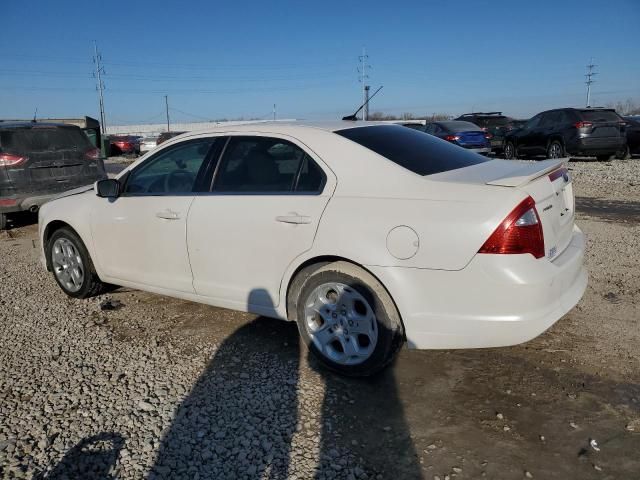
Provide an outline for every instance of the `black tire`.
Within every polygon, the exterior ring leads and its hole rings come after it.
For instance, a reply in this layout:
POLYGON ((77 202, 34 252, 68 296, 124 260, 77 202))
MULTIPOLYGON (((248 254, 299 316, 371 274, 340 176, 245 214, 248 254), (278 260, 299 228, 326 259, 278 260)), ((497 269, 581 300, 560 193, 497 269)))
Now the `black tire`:
POLYGON ((547 153, 546 157, 550 159, 554 159, 563 158, 565 155, 564 147, 561 141, 557 140, 552 140, 549 144, 547 148, 547 153))
MULTIPOLYGON (((298 328, 304 343, 322 365, 330 370, 346 376, 356 377, 371 376, 382 370, 394 359, 404 342, 404 329, 397 309, 388 293, 378 280, 360 267, 343 261, 311 266, 301 271, 292 282, 288 296, 288 310, 290 319, 297 321, 298 328), (305 313, 305 306, 318 287, 333 282, 345 285, 365 299, 375 318, 377 333, 377 340, 369 356, 362 363, 346 364, 337 362, 328 357, 314 342, 308 328, 305 313)), ((335 304, 341 301, 338 297, 335 304)))
POLYGON ((3 213, 0 213, 0 231, 4 230, 7 228, 8 222, 7 215, 3 213))
POLYGON ((515 145, 512 141, 507 141, 504 146, 503 150, 504 158, 509 160, 513 159, 517 159, 518 157, 515 145))
POLYGON ((76 291, 71 291, 58 277, 54 271, 52 272, 55 280, 63 291, 70 297, 83 299, 98 295, 106 289, 107 285, 100 280, 96 272, 90 256, 84 244, 75 231, 68 227, 64 227, 55 231, 51 236, 47 243, 46 252, 47 263, 53 267, 54 262, 52 256, 54 243, 60 239, 65 239, 73 245, 80 257, 82 262, 84 275, 80 288, 76 291))
POLYGON ((603 162, 608 161, 611 159, 611 155, 597 155, 596 157, 597 161, 603 162))
POLYGON ((628 145, 624 145, 626 146, 621 151, 616 154, 616 159, 625 160, 631 159, 631 155, 630 150, 628 145))

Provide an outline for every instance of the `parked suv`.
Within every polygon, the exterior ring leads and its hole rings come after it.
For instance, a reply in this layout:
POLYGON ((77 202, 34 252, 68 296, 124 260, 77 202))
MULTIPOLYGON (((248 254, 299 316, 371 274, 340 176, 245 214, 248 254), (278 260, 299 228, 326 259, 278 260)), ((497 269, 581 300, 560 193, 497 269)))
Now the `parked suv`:
POLYGON ((624 118, 626 125, 627 147, 618 158, 629 158, 635 154, 640 154, 640 116, 629 116, 624 118))
POLYGON ((599 160, 608 160, 613 154, 619 154, 626 149, 626 139, 625 122, 613 109, 595 108, 576 109, 572 107, 541 112, 532 118, 521 128, 508 133, 505 138, 504 149, 505 158, 510 159, 522 156, 537 156, 544 155, 548 158, 560 158, 567 155, 582 156, 595 156, 599 160))
POLYGON ((515 128, 513 124, 514 120, 510 117, 503 115, 502 112, 478 112, 463 114, 454 120, 467 121, 479 126, 482 130, 490 134, 491 148, 493 152, 501 152, 503 148, 504 135, 509 131, 515 128))
POLYGON ((93 146, 86 135, 79 127, 68 125, 48 123, 20 122, 0 122, 0 230, 6 228, 8 213, 23 211, 37 211, 40 206, 63 191, 76 187, 90 184, 97 180, 106 178, 103 161, 100 156, 100 150, 93 146))

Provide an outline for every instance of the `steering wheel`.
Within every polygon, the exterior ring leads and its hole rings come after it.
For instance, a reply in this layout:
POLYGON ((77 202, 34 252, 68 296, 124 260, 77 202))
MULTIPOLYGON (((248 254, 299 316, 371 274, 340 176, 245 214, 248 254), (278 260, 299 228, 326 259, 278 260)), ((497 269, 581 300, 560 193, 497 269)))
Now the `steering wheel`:
POLYGON ((166 175, 164 181, 164 190, 166 193, 173 192, 191 192, 195 181, 195 175, 186 170, 174 170, 166 175))

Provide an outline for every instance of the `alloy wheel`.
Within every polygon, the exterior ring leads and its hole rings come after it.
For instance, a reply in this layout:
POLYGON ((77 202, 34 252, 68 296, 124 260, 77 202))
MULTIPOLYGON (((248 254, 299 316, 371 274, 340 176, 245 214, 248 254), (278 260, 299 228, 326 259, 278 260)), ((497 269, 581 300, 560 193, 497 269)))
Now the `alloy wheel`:
POLYGON ((555 159, 563 157, 562 156, 562 148, 560 144, 556 142, 554 142, 550 145, 549 150, 549 158, 555 159))
POLYGON ((85 270, 81 256, 76 246, 68 238, 59 238, 52 244, 51 255, 51 260, 54 273, 59 282, 70 292, 74 293, 80 290, 84 281, 85 274, 85 270))
POLYGON ((376 346, 378 338, 378 327, 374 311, 367 300, 355 289, 342 283, 333 282, 323 284, 314 289, 308 297, 305 303, 305 318, 304 325, 310 338, 318 351, 328 359, 342 365, 355 365, 363 363, 371 356, 376 346))

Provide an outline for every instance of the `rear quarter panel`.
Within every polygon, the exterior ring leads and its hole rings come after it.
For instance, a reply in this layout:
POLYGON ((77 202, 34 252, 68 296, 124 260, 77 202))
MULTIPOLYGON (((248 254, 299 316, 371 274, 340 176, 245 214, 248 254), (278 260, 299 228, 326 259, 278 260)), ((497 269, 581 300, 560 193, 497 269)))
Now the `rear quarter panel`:
POLYGON ((430 182, 423 179, 425 192, 429 192, 428 198, 395 198, 334 196, 330 201, 323 215, 312 250, 319 255, 335 255, 350 259, 364 265, 395 266, 449 270, 459 270, 465 267, 496 227, 523 197, 523 193, 511 188, 449 184, 442 182, 430 182), (398 226, 409 226, 418 236, 417 252, 411 257, 406 259, 396 258, 387 248, 389 233, 398 226))

